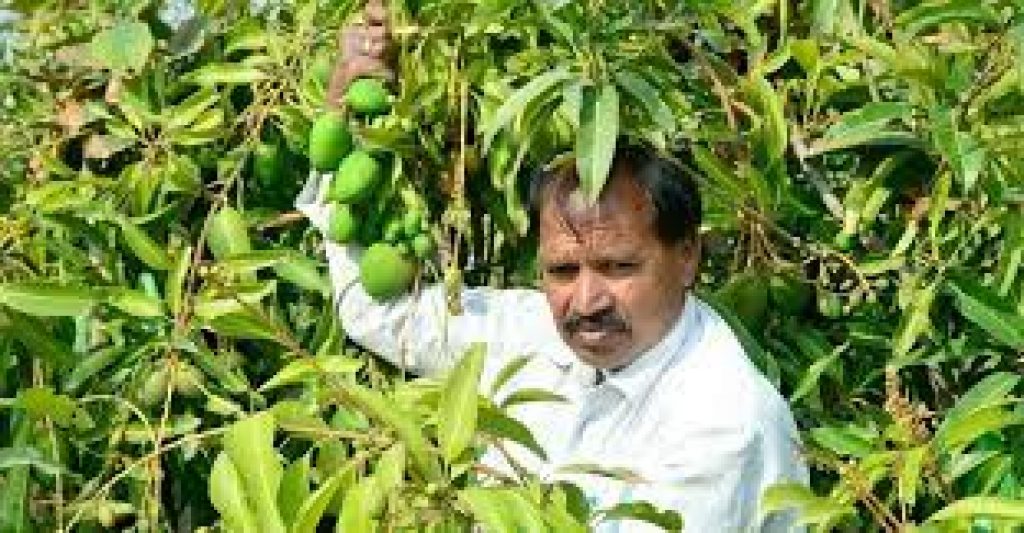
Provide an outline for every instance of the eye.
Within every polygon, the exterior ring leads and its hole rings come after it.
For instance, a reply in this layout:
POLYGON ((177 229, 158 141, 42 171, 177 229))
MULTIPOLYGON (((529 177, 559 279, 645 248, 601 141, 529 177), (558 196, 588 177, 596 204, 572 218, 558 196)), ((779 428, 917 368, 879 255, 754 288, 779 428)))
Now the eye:
POLYGON ((636 261, 612 261, 609 266, 609 269, 612 273, 622 275, 631 274, 637 272, 640 268, 640 263, 636 261))
POLYGON ((574 263, 567 263, 554 263, 547 266, 545 270, 546 274, 554 278, 561 279, 569 278, 575 275, 579 270, 579 265, 574 263))
POLYGON ((640 260, 623 258, 624 259, 606 259, 598 262, 595 266, 602 274, 612 278, 633 276, 642 270, 643 263, 640 260))

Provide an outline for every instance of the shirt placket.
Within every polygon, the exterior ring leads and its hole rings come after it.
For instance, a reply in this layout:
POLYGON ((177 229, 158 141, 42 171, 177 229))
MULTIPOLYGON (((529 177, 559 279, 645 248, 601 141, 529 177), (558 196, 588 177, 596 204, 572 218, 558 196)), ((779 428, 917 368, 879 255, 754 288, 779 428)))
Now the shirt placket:
POLYGON ((613 416, 620 399, 613 387, 606 383, 588 388, 582 395, 573 425, 572 436, 569 443, 568 457, 574 462, 589 462, 600 463, 608 451, 609 447, 614 445, 614 440, 607 429, 608 422, 613 416))

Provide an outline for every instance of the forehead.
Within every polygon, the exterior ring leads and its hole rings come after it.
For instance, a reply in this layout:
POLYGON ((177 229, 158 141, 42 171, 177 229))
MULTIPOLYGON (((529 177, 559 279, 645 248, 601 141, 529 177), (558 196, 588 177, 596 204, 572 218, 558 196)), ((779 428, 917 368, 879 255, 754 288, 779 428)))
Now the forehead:
POLYGON ((609 182, 596 203, 590 203, 574 185, 553 184, 546 196, 541 208, 539 233, 541 250, 546 254, 570 252, 581 246, 596 252, 606 251, 613 252, 639 251, 649 246, 660 246, 655 231, 655 210, 649 195, 644 188, 628 175, 617 173, 609 182))

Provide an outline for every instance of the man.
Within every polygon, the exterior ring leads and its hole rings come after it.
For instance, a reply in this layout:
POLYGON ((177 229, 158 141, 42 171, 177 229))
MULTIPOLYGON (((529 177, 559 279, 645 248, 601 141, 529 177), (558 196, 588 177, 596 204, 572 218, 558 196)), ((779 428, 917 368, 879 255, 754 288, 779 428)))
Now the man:
MULTIPOLYGON (((471 342, 486 342, 485 383, 516 355, 533 355, 529 363, 499 392, 502 396, 523 388, 545 389, 564 397, 566 401, 521 404, 512 413, 529 427, 547 454, 546 461, 514 448, 513 459, 547 479, 568 479, 579 485, 598 508, 626 501, 647 501, 659 507, 681 511, 688 531, 790 531, 791 516, 762 516, 757 507, 763 488, 780 481, 806 482, 807 470, 799 454, 796 430, 785 402, 749 361, 729 327, 712 309, 691 294, 699 258, 700 202, 695 184, 675 165, 643 148, 621 148, 616 155, 609 181, 596 204, 583 199, 572 163, 540 172, 531 186, 530 212, 538 234, 542 291, 474 288, 461 291, 463 314, 447 317, 444 287, 436 286, 385 304, 372 301, 358 282, 358 248, 327 243, 327 254, 339 312, 347 335, 362 346, 420 375, 436 375, 451 367, 471 342), (566 473, 564 466, 583 464, 629 469, 643 481, 621 481, 595 475, 566 473)), ((345 58, 334 80, 343 84, 363 74, 381 72, 383 30, 349 29, 341 41, 345 58)), ((327 211, 322 201, 326 181, 314 175, 296 203, 318 229, 326 227, 327 211)), ((636 522, 609 523, 607 531, 639 531, 644 527, 636 522)), ((381 21, 379 6, 369 6, 370 22, 381 21)), ((484 461, 501 466, 500 458, 488 456, 484 461)))

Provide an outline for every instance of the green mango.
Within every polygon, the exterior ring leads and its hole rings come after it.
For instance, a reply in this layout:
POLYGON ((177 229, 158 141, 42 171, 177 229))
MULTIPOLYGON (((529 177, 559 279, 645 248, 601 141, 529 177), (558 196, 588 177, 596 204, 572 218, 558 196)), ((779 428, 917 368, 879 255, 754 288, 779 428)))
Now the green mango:
POLYGON ((312 125, 309 135, 308 152, 310 163, 316 170, 323 171, 334 170, 351 150, 353 145, 353 140, 343 116, 336 113, 326 113, 318 118, 312 125))

